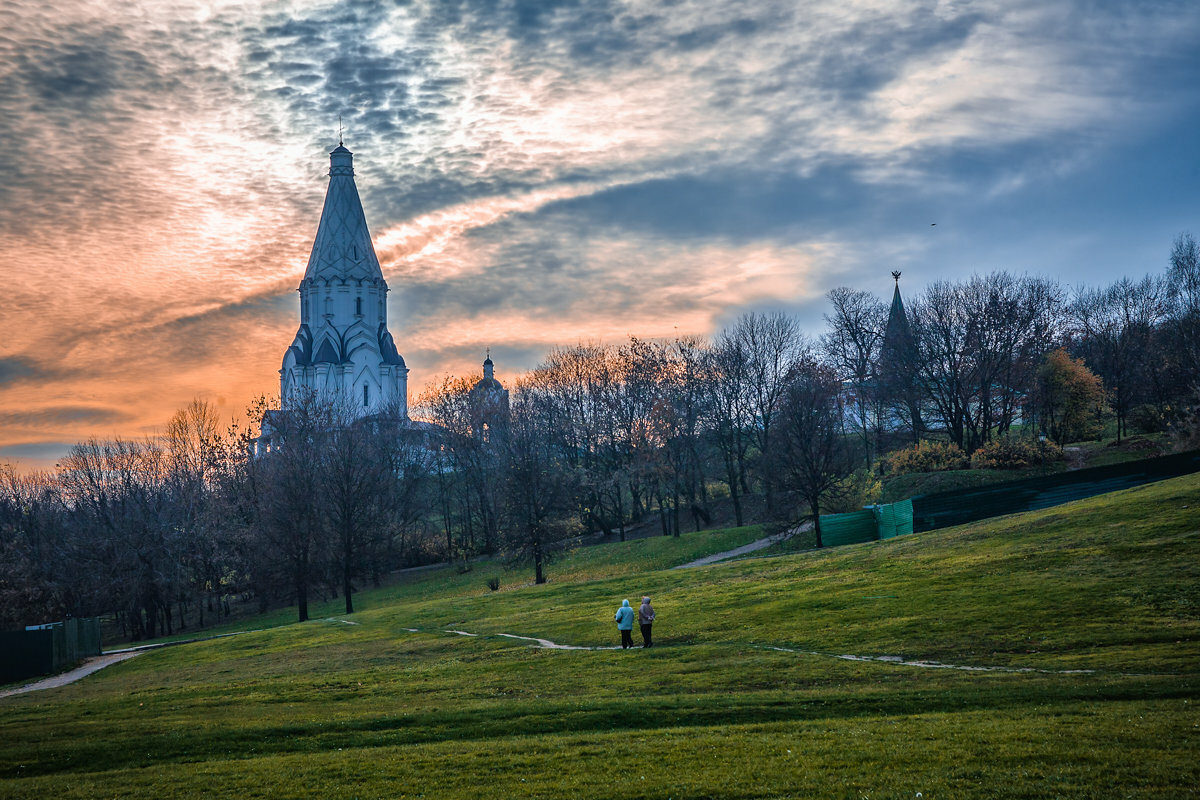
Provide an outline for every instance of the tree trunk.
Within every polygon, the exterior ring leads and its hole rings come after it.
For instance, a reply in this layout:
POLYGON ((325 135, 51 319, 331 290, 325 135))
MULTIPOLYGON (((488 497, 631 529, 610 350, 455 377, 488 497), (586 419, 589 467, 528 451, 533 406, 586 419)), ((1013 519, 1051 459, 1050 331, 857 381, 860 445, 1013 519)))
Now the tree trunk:
POLYGON ((821 549, 823 546, 820 518, 819 500, 811 500, 810 505, 813 518, 813 523, 816 540, 816 546, 821 549))
POLYGON ((535 584, 545 584, 544 565, 544 558, 540 538, 535 535, 533 545, 533 550, 535 566, 535 584))
POLYGON ((308 601, 307 553, 297 566, 295 577, 296 598, 298 607, 298 621, 303 622, 309 620, 308 601))
POLYGON ((623 543, 626 539, 626 532, 622 493, 619 482, 617 483, 616 492, 616 500, 615 500, 618 517, 619 533, 619 540, 623 543))
POLYGON ((352 594, 353 589, 352 584, 352 549, 349 540, 346 540, 343 556, 343 592, 345 600, 345 613, 350 614, 354 613, 352 594))
POLYGON ((727 484, 730 490, 730 495, 734 511, 736 526, 740 528, 743 524, 743 516, 737 471, 732 461, 727 458, 726 463, 727 484))
POLYGON ((673 486, 672 501, 672 512, 671 516, 672 526, 672 535, 677 538, 680 534, 680 527, 681 523, 680 516, 680 494, 678 482, 677 480, 673 486))

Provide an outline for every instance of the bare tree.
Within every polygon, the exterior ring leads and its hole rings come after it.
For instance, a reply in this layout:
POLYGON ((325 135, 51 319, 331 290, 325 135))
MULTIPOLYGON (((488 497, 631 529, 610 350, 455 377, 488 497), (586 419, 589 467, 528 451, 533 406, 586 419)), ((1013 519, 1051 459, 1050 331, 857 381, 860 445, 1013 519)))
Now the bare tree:
POLYGON ((844 424, 844 410, 841 404, 841 384, 834 370, 810 358, 794 367, 779 402, 777 413, 778 426, 772 452, 772 462, 780 472, 785 486, 804 499, 813 520, 818 548, 823 546, 820 523, 821 508, 827 498, 836 493, 848 475, 853 472, 854 459, 849 449, 844 424))
POLYGON ((743 496, 749 492, 748 479, 749 450, 753 443, 753 418, 748 393, 747 360, 740 344, 726 335, 721 335, 708 352, 705 372, 709 377, 710 402, 708 406, 707 428, 723 467, 722 478, 728 487, 737 525, 744 525, 743 496))
POLYGON ((298 621, 308 621, 310 594, 325 567, 328 554, 323 525, 321 455, 336 421, 332 406, 314 393, 299 394, 287 405, 264 420, 274 442, 269 452, 262 455, 258 471, 262 479, 259 495, 258 534, 266 545, 264 555, 270 560, 259 567, 279 577, 289 589, 298 609, 298 621))
POLYGON ((578 476, 566 454, 557 446, 555 426, 559 423, 550 392, 533 382, 520 382, 516 388, 506 444, 505 514, 508 549, 513 556, 532 558, 535 570, 535 583, 545 583, 545 568, 549 543, 579 532, 577 512, 578 494, 578 476))
POLYGON ((1161 282, 1150 275, 1138 282, 1124 278, 1102 289, 1080 289, 1071 305, 1078 336, 1077 350, 1103 380, 1108 389, 1117 424, 1117 440, 1127 433, 1127 421, 1130 410, 1146 396, 1146 389, 1150 385, 1151 353, 1155 330, 1163 320, 1166 312, 1165 295, 1161 282))
MULTIPOLYGON (((736 345, 736 349, 745 359, 746 398, 748 410, 753 419, 752 434, 761 460, 769 452, 776 414, 790 374, 794 367, 809 355, 811 346, 799 329, 794 319, 778 313, 768 314, 751 313, 741 316, 731 328, 720 335, 736 345)), ((764 473, 760 476, 765 490, 768 509, 773 507, 773 481, 764 473)))
POLYGON ((91 550, 76 550, 76 554, 93 562, 104 577, 105 585, 101 590, 115 607, 125 612, 134 638, 154 638, 161 622, 168 634, 173 628, 168 604, 180 588, 182 548, 170 515, 169 494, 166 488, 166 462, 162 448, 153 442, 111 441, 92 440, 74 446, 62 460, 59 477, 67 504, 74 510, 74 523, 89 536, 91 550))
POLYGON ((862 443, 863 456, 868 467, 872 464, 880 435, 881 399, 878 369, 887 321, 888 308, 871 293, 840 287, 828 292, 827 297, 833 312, 824 316, 828 330, 821 339, 822 352, 846 388, 848 417, 853 420, 855 430, 862 443))
POLYGON ((1032 387, 1036 368, 1043 354, 1054 347, 1059 336, 1060 291, 1054 282, 1033 278, 1016 279, 1004 272, 974 277, 963 283, 937 282, 914 304, 913 327, 917 342, 917 374, 921 390, 952 441, 969 452, 1009 429, 1018 418, 1032 387))
POLYGON ((1169 337, 1183 382, 1190 387, 1194 396, 1200 397, 1200 247, 1190 233, 1183 233, 1173 243, 1169 261, 1170 265, 1167 277, 1167 293, 1170 328, 1169 337))
POLYGON ((81 570, 73 551, 78 542, 67 522, 68 514, 54 476, 48 473, 18 474, 9 464, 0 464, 0 628, 18 628, 29 623, 57 619, 67 614, 82 616, 97 607, 94 581, 97 576, 93 570, 81 570))
POLYGON ((175 414, 168 423, 163 437, 171 511, 177 536, 181 538, 183 566, 186 574, 186 591, 176 599, 181 605, 180 624, 184 624, 183 609, 194 595, 197 609, 196 625, 203 625, 203 614, 206 603, 219 616, 224 608, 221 599, 223 581, 234 565, 230 526, 224 511, 220 487, 223 473, 232 468, 228 458, 239 455, 230 449, 216 410, 204 401, 196 399, 175 414))
POLYGON ((323 445, 316 454, 318 460, 320 495, 342 587, 346 614, 353 613, 354 579, 367 568, 366 557, 383 534, 396 497, 394 490, 398 479, 390 453, 399 432, 385 419, 356 419, 348 409, 336 409, 331 419, 331 428, 320 437, 323 445))

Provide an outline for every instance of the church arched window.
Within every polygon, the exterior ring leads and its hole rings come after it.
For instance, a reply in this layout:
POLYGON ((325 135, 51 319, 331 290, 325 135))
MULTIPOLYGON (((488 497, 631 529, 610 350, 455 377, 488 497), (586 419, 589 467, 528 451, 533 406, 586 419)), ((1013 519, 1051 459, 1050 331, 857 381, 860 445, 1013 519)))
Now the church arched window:
POLYGON ((355 302, 355 313, 358 317, 362 315, 362 297, 356 297, 355 302))
POLYGON ((364 407, 369 406, 369 384, 364 383, 363 388, 363 403, 364 407))

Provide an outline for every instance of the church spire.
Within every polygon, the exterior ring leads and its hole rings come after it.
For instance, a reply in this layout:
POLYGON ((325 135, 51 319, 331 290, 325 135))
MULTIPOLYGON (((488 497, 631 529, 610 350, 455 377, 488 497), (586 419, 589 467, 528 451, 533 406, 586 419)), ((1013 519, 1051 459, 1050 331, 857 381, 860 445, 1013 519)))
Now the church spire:
POLYGON ((321 217, 306 271, 304 280, 341 281, 383 280, 382 272, 372 242, 354 179, 353 155, 342 143, 330 153, 329 182, 321 217))
POLYGON ((383 412, 407 414, 407 368, 387 327, 387 286, 374 250, 355 183, 352 154, 341 142, 330 154, 329 185, 305 276, 299 285, 300 324, 291 346, 285 352, 280 373, 282 402, 287 406, 312 394, 334 400, 361 415, 383 412))

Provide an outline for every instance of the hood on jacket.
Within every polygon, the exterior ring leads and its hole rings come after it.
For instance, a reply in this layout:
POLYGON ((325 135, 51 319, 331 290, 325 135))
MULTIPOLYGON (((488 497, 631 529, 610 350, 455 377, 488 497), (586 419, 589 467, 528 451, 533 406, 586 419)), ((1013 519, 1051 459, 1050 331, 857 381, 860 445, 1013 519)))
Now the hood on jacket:
POLYGON ((628 599, 624 599, 626 600, 623 600, 622 607, 630 607, 630 604, 628 599))

